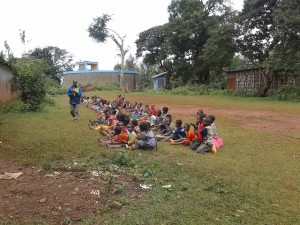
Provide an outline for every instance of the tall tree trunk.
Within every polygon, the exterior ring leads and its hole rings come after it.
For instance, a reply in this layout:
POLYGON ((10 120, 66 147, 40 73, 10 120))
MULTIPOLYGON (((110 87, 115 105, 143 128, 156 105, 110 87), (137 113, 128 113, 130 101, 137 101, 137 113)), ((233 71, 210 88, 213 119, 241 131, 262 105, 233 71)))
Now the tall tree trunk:
POLYGON ((267 95, 267 93, 270 88, 272 82, 274 78, 274 74, 273 71, 265 70, 260 70, 260 74, 262 75, 263 81, 258 90, 256 96, 259 97, 266 97, 267 95))

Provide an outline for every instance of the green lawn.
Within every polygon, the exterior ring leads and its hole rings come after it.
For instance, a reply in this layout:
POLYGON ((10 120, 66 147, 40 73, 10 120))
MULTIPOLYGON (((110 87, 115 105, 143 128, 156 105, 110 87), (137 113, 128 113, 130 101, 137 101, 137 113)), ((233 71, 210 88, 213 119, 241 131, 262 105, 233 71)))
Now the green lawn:
MULTIPOLYGON (((194 122, 195 109, 201 108, 209 114, 215 114, 218 134, 223 138, 225 146, 215 155, 211 154, 200 155, 182 146, 172 146, 166 143, 159 143, 158 150, 153 152, 133 151, 128 152, 123 149, 139 170, 152 175, 141 183, 152 184, 153 188, 148 191, 143 191, 141 198, 135 199, 127 198, 125 206, 120 210, 109 210, 98 217, 93 217, 86 220, 82 224, 223 224, 300 224, 300 173, 299 158, 300 130, 293 128, 294 124, 300 121, 300 104, 272 101, 267 101, 263 99, 249 98, 205 96, 190 96, 146 95, 140 93, 125 94, 126 99, 147 104, 155 103, 160 107, 165 105, 169 106, 174 119, 180 118, 187 122, 194 122), (266 130, 252 129, 247 129, 247 123, 255 125, 267 124, 266 130), (161 187, 168 184, 172 186, 170 191, 161 187), (270 132, 265 131, 270 127, 270 132)), ((67 164, 75 161, 80 162, 86 167, 92 168, 115 156, 121 149, 108 149, 99 147, 97 142, 98 134, 88 128, 88 119, 96 119, 96 114, 85 107, 80 108, 80 119, 78 123, 71 121, 67 96, 54 97, 57 107, 48 108, 42 113, 9 113, 0 115, 0 150, 0 156, 24 165, 36 165, 44 168, 67 164)), ((94 92, 89 94, 96 94, 110 100, 114 100, 118 94, 114 92, 94 92)), ((127 169, 129 175, 132 168, 124 167, 125 174, 127 169)))

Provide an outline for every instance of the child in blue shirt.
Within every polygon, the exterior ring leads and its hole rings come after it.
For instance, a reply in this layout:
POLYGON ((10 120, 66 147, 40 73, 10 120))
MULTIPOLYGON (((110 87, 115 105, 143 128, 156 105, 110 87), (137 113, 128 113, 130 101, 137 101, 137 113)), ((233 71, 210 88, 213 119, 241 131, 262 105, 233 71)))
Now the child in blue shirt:
POLYGON ((182 120, 178 119, 177 121, 176 119, 175 125, 176 129, 173 131, 173 135, 171 137, 171 141, 176 140, 183 138, 186 138, 186 133, 183 127, 182 126, 182 120))

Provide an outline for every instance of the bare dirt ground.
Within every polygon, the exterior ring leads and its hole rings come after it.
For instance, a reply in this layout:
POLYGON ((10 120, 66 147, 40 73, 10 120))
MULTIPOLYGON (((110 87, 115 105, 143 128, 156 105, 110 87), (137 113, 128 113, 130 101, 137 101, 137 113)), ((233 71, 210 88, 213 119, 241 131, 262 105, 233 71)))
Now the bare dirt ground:
POLYGON ((80 172, 62 171, 51 173, 47 173, 37 168, 27 167, 19 167, 10 163, 2 158, 0 158, 0 175, 4 172, 24 172, 21 176, 16 179, 6 180, 0 179, 0 221, 13 222, 17 223, 24 222, 42 221, 48 224, 75 224, 90 216, 100 215, 102 206, 108 206, 112 209, 121 209, 124 205, 117 201, 113 201, 114 197, 120 194, 133 198, 139 198, 140 186, 128 177, 121 175, 114 175, 115 181, 110 185, 99 176, 95 176, 90 172, 84 171, 80 172), (119 183, 126 183, 129 185, 120 189, 119 183))
MULTIPOLYGON (((252 112, 248 111, 237 110, 231 111, 233 110, 219 109, 214 109, 206 107, 204 113, 208 112, 216 116, 216 118, 224 117, 231 118, 237 121, 239 125, 237 128, 244 128, 262 132, 266 134, 272 134, 276 135, 281 134, 296 134, 298 137, 300 134, 300 115, 291 115, 287 113, 281 113, 266 111, 256 111, 252 112), (288 120, 293 122, 287 122, 287 120, 288 120)), ((182 118, 188 117, 192 117, 196 118, 196 113, 199 108, 185 108, 185 111, 183 111, 175 106, 171 106, 173 114, 182 118)))
MULTIPOLYGON (((77 172, 73 171, 60 171, 48 174, 38 168, 26 167, 19 167, 0 157, 0 174, 7 172, 21 172, 25 173, 16 179, 8 180, 0 180, 0 221, 13 222, 23 222, 42 221, 52 224, 60 224, 77 223, 90 216, 98 215, 102 206, 107 205, 110 200, 111 207, 122 208, 123 206, 117 202, 111 201, 114 197, 114 191, 118 182, 128 182, 128 186, 125 187, 121 194, 134 198, 139 198, 140 187, 132 179, 123 175, 115 177, 118 181, 113 185, 108 186, 106 182, 99 177, 95 177, 88 171, 77 172), (101 193, 105 189, 106 195, 101 193), (100 195, 97 191, 100 190, 100 195)), ((280 114, 273 112, 256 111, 254 112, 236 110, 236 111, 212 109, 207 108, 206 112, 214 112, 215 117, 226 117, 233 118, 239 123, 237 128, 245 128, 263 132, 264 133, 277 135, 288 132, 292 141, 300 141, 300 115, 294 115, 280 114), (292 123, 286 122, 288 118, 292 123)), ((194 117, 198 108, 187 108, 183 111, 175 106, 170 106, 172 109, 172 114, 179 118, 187 117, 192 118, 194 117)))

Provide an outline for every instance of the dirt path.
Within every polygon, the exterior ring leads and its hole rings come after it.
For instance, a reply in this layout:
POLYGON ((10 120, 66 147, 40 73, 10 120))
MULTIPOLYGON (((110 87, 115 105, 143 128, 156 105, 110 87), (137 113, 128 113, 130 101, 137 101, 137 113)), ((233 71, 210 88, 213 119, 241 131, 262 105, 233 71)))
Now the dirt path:
MULTIPOLYGON (((257 111, 251 112, 247 111, 237 110, 215 109, 206 107, 204 112, 209 112, 213 114, 218 118, 223 117, 231 118, 237 121, 240 128, 244 128, 259 131, 266 134, 284 134, 289 135, 291 139, 296 139, 300 140, 300 115, 290 115, 287 113, 280 113, 269 111, 257 111), (295 138, 293 137, 294 135, 299 137, 295 138)), ((171 106, 171 114, 181 117, 181 118, 192 117, 196 118, 196 113, 199 108, 191 107, 186 107, 184 111, 181 109, 171 106)))
POLYGON ((122 195, 134 198, 138 195, 140 189, 137 184, 128 177, 120 175, 114 175, 115 180, 113 184, 109 184, 103 180, 100 176, 94 176, 89 172, 72 172, 62 171, 51 173, 46 173, 37 168, 28 168, 19 167, 5 160, 0 158, 0 174, 7 172, 15 173, 16 172, 24 172, 18 179, 4 180, 0 179, 0 221, 30 222, 37 221, 46 221, 52 224, 59 224, 71 222, 73 224, 81 221, 89 216, 98 215, 101 211, 101 207, 105 206, 109 204, 109 208, 123 208, 122 203, 112 201, 114 197, 122 192, 122 195), (129 185, 120 190, 120 183, 127 182, 129 185))

